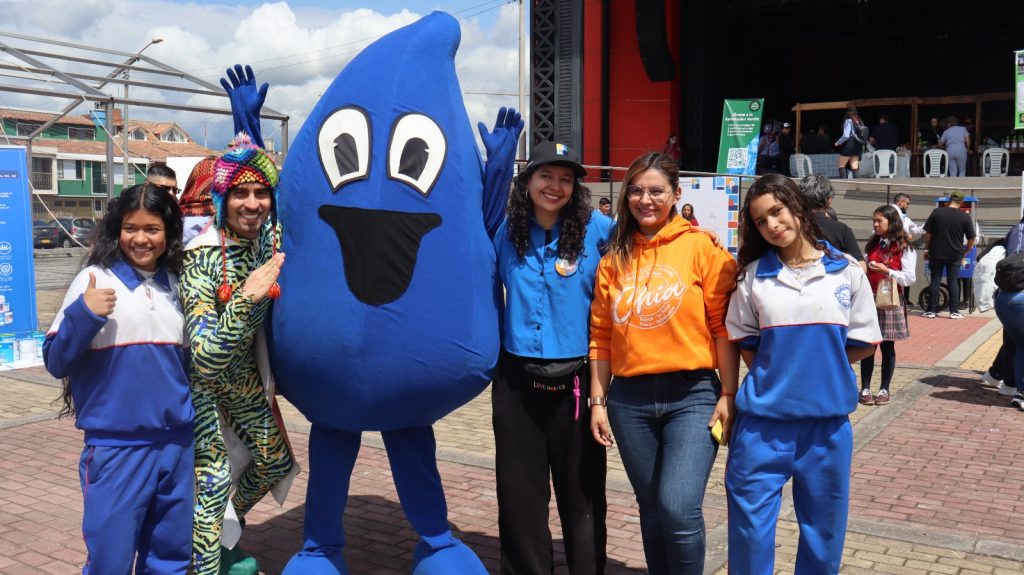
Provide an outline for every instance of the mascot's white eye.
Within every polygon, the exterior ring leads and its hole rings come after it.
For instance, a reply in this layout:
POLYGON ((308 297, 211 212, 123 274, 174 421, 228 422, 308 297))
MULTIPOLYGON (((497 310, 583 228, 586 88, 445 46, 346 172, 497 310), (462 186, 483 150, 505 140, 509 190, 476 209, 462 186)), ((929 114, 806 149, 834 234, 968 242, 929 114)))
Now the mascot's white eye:
POLYGON ((409 184, 425 197, 429 195, 442 169, 446 156, 447 145, 445 137, 439 126, 429 117, 419 114, 408 114, 398 119, 394 125, 388 150, 388 174, 390 178, 409 184))
POLYGON ((333 112, 321 125, 318 137, 318 146, 321 163, 332 189, 336 191, 343 185, 350 182, 367 178, 370 155, 370 135, 368 114, 358 107, 346 107, 333 112))

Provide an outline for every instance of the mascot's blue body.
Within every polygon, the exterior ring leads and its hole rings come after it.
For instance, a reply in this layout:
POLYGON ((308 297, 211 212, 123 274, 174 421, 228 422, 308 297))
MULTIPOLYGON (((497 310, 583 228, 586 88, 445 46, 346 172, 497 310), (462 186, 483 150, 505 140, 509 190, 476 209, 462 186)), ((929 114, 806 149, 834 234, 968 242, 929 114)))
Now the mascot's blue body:
POLYGON ((283 394, 312 422, 304 547, 287 565, 286 574, 346 573, 342 516, 362 430, 381 430, 402 507, 421 538, 414 559, 414 573, 486 573, 478 558, 449 532, 431 424, 480 393, 489 382, 498 357, 500 292, 491 237, 503 218, 517 141, 523 125, 515 110, 502 110, 492 133, 479 126, 489 161, 483 165, 462 99, 453 61, 461 37, 458 23, 448 14, 435 13, 375 41, 341 72, 309 116, 294 143, 282 172, 280 217, 285 230, 282 249, 287 257, 280 279, 282 294, 274 306, 271 343, 274 371, 283 394))

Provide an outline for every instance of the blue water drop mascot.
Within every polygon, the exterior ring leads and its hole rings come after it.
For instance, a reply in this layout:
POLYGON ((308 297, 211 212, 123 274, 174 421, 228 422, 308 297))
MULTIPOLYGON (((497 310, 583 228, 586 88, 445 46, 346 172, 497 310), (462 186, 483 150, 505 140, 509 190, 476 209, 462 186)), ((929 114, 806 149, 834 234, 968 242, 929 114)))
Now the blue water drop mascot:
POLYGON ((289 256, 280 276, 281 296, 273 309, 272 361, 281 391, 311 422, 309 480, 305 512, 304 547, 286 566, 286 575, 346 574, 342 517, 363 430, 382 433, 402 509, 420 538, 413 561, 413 574, 486 574, 478 557, 452 535, 436 459, 432 423, 477 396, 489 382, 498 358, 501 298, 491 237, 503 218, 516 148, 523 124, 517 111, 502 109, 492 130, 478 125, 488 160, 483 164, 463 101, 453 61, 461 38, 459 24, 451 15, 435 12, 374 42, 352 60, 330 86, 307 119, 287 157, 281 181, 283 250, 289 256))

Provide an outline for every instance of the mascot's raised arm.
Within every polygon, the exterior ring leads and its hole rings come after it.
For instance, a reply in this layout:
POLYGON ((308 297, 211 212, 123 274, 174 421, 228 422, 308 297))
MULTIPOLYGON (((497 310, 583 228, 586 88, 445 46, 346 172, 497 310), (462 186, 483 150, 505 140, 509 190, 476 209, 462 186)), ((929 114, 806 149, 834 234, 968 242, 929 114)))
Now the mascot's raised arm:
POLYGON ((445 13, 433 13, 372 43, 340 73, 309 116, 290 150, 281 181, 283 249, 289 256, 280 276, 281 296, 273 308, 272 362, 281 392, 312 422, 304 547, 287 565, 286 574, 348 573, 341 551, 344 544, 342 517, 362 431, 381 431, 403 509, 420 538, 412 572, 426 574, 487 573, 479 559, 450 533, 431 425, 481 392, 489 382, 498 357, 501 298, 491 237, 502 221, 522 121, 517 111, 501 109, 492 132, 479 126, 488 158, 484 167, 461 95, 453 61, 461 38, 458 21, 445 13))

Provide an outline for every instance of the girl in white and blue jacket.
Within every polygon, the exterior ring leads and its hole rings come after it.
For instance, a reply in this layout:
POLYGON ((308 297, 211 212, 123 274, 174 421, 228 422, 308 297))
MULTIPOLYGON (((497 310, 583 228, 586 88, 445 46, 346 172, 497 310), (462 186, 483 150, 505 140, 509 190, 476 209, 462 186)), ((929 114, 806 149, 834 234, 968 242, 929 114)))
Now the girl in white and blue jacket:
POLYGON ((731 298, 726 324, 730 340, 737 342, 749 372, 738 390, 735 402, 737 417, 732 433, 725 481, 729 513, 729 564, 732 575, 769 574, 774 572, 775 532, 784 484, 793 477, 793 500, 801 531, 795 567, 796 575, 823 575, 839 573, 846 530, 853 442, 848 415, 858 406, 858 384, 851 364, 873 354, 881 338, 873 296, 868 279, 856 262, 824 241, 806 209, 799 189, 790 179, 774 174, 760 178, 749 190, 740 217, 741 242, 737 288, 731 298))
POLYGON ((182 218, 174 196, 146 183, 125 190, 98 227, 86 268, 75 277, 43 345, 46 368, 53 376, 64 379, 64 414, 75 414, 77 427, 84 432, 85 445, 78 465, 84 500, 83 530, 88 556, 82 574, 94 575, 131 573, 182 574, 188 570, 191 556, 194 481, 193 412, 187 373, 187 345, 177 277, 182 261, 182 218))

